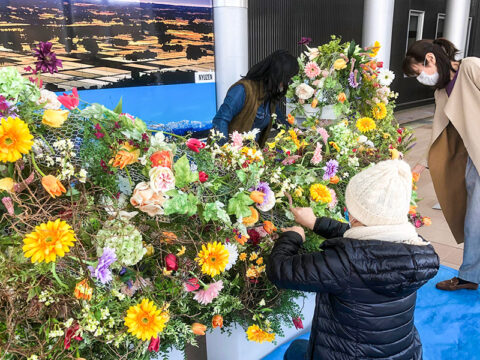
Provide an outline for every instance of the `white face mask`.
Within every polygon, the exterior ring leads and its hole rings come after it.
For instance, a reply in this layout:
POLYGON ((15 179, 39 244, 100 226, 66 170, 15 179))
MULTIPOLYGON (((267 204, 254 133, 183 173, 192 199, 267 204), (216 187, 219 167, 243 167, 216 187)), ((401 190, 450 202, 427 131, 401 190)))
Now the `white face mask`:
MULTIPOLYGON (((424 85, 429 86, 435 86, 437 83, 439 79, 439 74, 440 73, 436 72, 432 75, 426 74, 423 70, 416 78, 418 82, 419 82, 424 85)), ((425 65, 425 63, 426 59, 424 62, 424 67, 425 65)))

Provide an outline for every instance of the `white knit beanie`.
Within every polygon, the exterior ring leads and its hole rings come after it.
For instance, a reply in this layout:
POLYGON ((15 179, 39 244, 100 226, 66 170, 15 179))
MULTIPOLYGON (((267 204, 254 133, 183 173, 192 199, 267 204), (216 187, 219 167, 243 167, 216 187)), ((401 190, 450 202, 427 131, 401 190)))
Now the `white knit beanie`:
POLYGON ((366 226, 391 225, 407 224, 412 190, 412 176, 410 166, 405 162, 401 160, 386 160, 360 172, 351 179, 346 190, 345 200, 348 211, 351 216, 366 226))

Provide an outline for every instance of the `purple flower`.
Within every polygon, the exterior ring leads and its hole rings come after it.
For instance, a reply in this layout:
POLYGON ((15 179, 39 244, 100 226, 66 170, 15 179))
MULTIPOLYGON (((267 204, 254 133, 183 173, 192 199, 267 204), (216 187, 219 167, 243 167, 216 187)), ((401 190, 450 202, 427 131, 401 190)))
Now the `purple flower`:
POLYGON ((326 164, 325 168, 324 166, 325 173, 323 176, 323 180, 328 180, 334 176, 335 176, 338 170, 338 166, 339 166, 338 162, 335 160, 329 160, 326 164))
POLYGON ((309 37, 302 37, 300 41, 297 43, 300 45, 307 45, 313 40, 309 37))
POLYGON ((11 116, 16 116, 15 112, 15 108, 13 103, 7 100, 4 96, 0 95, 0 115, 3 115, 4 117, 11 116))
POLYGON ((37 71, 53 73, 58 72, 58 67, 62 67, 62 61, 56 58, 56 54, 52 50, 52 43, 48 42, 40 42, 38 48, 34 49, 35 54, 33 55, 37 57, 37 61, 35 63, 37 71))
POLYGON ((110 248, 104 248, 103 253, 98 262, 98 264, 95 269, 91 266, 88 267, 90 271, 92 276, 98 279, 102 284, 106 284, 112 280, 112 273, 109 268, 111 264, 115 262, 117 258, 114 250, 110 248))
POLYGON ((274 193, 270 188, 267 182, 259 182, 259 184, 255 187, 248 190, 251 191, 257 191, 261 192, 265 194, 264 199, 264 201, 260 204, 256 205, 259 210, 264 211, 268 211, 272 209, 274 207, 275 203, 275 195, 274 193))
POLYGON ((350 72, 349 79, 349 85, 353 88, 357 88, 359 86, 360 82, 359 80, 357 83, 357 78, 358 70, 354 70, 356 71, 350 72))

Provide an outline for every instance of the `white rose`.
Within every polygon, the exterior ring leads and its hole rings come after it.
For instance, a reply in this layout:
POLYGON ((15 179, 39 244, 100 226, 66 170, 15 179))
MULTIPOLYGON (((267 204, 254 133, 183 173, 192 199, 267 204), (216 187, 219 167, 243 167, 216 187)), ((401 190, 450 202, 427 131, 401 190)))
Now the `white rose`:
POLYGON ((39 105, 43 104, 45 109, 57 110, 61 108, 62 104, 60 102, 57 98, 56 94, 52 92, 45 89, 41 89, 43 90, 40 90, 40 97, 38 101, 37 99, 37 105, 39 105))
POLYGON ((158 166, 151 169, 149 173, 150 179, 150 188, 155 192, 167 193, 166 192, 175 188, 175 177, 173 173, 170 168, 158 166))
POLYGON ((309 51, 304 53, 308 56, 308 57, 310 61, 314 60, 315 58, 319 56, 319 52, 318 48, 309 48, 307 45, 307 47, 309 51))
POLYGON ((303 100, 307 100, 312 97, 314 93, 314 89, 308 85, 304 83, 301 84, 296 87, 296 94, 299 99, 303 100))

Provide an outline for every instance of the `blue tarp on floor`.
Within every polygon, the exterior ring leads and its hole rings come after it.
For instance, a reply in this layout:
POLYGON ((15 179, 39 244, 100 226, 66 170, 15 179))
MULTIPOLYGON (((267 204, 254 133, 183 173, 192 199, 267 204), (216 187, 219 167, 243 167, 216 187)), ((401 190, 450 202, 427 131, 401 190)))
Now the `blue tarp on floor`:
MULTIPOLYGON (((424 360, 480 360, 480 290, 476 291, 466 290, 451 292, 440 291, 435 288, 435 284, 439 281, 447 279, 457 275, 457 271, 442 265, 437 276, 419 290, 415 315, 415 323, 422 339, 424 355, 424 360)), ((285 343, 262 360, 282 360, 284 354, 290 343, 285 343)), ((309 333, 299 337, 299 339, 308 339, 309 333)))

